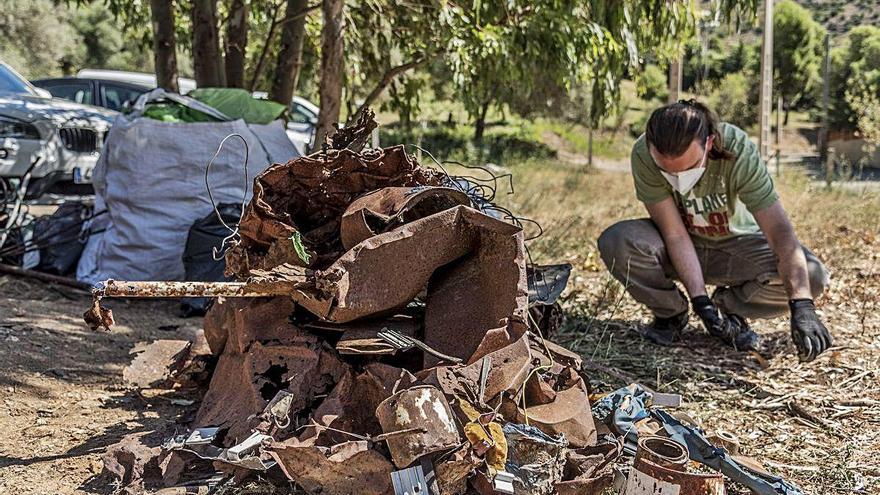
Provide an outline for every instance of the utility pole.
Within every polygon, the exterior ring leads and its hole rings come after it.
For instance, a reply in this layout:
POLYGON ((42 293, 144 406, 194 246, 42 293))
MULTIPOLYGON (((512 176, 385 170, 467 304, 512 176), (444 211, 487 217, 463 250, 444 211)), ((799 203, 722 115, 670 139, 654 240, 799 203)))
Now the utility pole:
POLYGON ((782 121, 781 116, 783 112, 783 97, 780 95, 777 96, 776 121, 776 147, 775 154, 777 171, 776 169, 777 176, 781 176, 781 152, 782 130, 782 121))
POLYGON ((820 156, 823 160, 828 152, 829 101, 829 81, 830 77, 829 54, 830 35, 826 33, 824 40, 823 75, 822 106, 822 118, 819 136, 819 146, 820 156))
POLYGON ((760 109, 759 120, 760 124, 759 145, 759 150, 761 157, 766 159, 769 155, 771 140, 771 129, 770 116, 772 109, 773 50, 773 0, 765 0, 763 38, 761 58, 761 79, 759 101, 760 109))
POLYGON ((680 98, 682 82, 681 59, 679 58, 670 64, 669 71, 669 79, 668 102, 671 103, 677 102, 680 98))

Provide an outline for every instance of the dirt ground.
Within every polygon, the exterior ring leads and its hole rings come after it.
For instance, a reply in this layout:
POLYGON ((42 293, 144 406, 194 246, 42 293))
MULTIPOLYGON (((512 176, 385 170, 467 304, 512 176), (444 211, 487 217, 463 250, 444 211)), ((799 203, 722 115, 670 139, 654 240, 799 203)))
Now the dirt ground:
MULTIPOLYGON (((618 219, 644 215, 634 199, 629 175, 611 171, 585 172, 581 166, 556 162, 516 165, 516 194, 497 193, 502 203, 542 224, 545 235, 529 244, 535 262, 570 261, 576 268, 564 304, 569 319, 557 340, 589 357, 587 373, 595 390, 609 391, 634 379, 665 392, 682 393, 685 410, 708 430, 724 429, 737 435, 744 453, 764 462, 766 467, 800 484, 807 493, 880 493, 880 266, 880 197, 870 193, 827 192, 795 173, 778 181, 783 198, 802 240, 827 263, 833 274, 832 286, 817 303, 835 338, 835 348, 813 363, 801 363, 793 356, 785 318, 753 323, 768 341, 763 356, 739 354, 721 347, 693 326, 684 342, 668 349, 648 344, 638 336, 638 324, 648 316, 606 274, 596 255, 595 240, 600 231, 618 219)), ((201 326, 201 319, 178 319, 176 302, 110 301, 118 322, 112 333, 91 332, 80 320, 91 299, 74 291, 9 277, 0 278, 0 493, 31 494, 112 493, 115 487, 100 475, 102 450, 127 433, 178 427, 199 405, 177 406, 171 399, 199 399, 168 393, 140 393, 123 388, 120 374, 134 343, 162 338, 187 338, 201 326)))
POLYGON ((129 351, 136 342, 167 338, 186 338, 201 327, 201 318, 183 319, 176 317, 177 303, 150 301, 109 301, 117 316, 118 325, 111 334, 90 331, 81 320, 81 314, 87 308, 90 297, 65 288, 57 288, 7 277, 0 277, 0 398, 0 494, 32 494, 113 493, 114 488, 107 479, 98 476, 103 468, 99 458, 105 447, 116 442, 125 434, 162 428, 193 413, 197 405, 183 407, 172 404, 175 394, 142 395, 122 387, 121 370, 130 360, 129 351))

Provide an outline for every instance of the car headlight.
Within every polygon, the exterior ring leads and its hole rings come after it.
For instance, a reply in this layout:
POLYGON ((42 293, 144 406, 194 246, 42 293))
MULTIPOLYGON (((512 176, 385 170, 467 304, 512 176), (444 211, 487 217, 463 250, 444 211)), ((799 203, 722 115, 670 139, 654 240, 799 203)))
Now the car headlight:
POLYGON ((34 139, 42 139, 36 127, 29 123, 4 117, 0 117, 0 138, 34 139))

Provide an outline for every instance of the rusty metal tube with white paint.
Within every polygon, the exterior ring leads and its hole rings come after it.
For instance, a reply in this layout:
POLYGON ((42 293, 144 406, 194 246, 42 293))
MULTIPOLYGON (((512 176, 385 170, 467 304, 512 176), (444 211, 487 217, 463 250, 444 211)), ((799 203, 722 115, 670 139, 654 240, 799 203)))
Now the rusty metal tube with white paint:
POLYGON ((110 279, 104 282, 92 291, 96 297, 141 298, 174 298, 197 297, 264 297, 289 295, 286 291, 278 290, 274 291, 263 288, 256 289, 244 282, 149 281, 118 281, 110 279))

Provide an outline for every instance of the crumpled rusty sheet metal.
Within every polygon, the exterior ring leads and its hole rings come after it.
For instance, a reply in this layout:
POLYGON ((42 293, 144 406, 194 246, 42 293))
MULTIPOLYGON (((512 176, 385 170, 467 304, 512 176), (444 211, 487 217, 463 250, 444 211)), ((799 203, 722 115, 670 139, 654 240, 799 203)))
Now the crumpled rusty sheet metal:
POLYGON ((229 429, 224 444, 230 445, 249 436, 251 427, 255 426, 249 418, 263 410, 280 389, 286 390, 295 396, 290 411, 295 414, 310 405, 315 396, 326 393, 342 376, 346 367, 337 357, 319 346, 316 337, 311 337, 316 340, 314 345, 265 345, 259 342, 253 342, 246 353, 224 352, 221 356, 195 421, 196 426, 217 426, 229 429))
MULTIPOLYGON (((525 394, 526 403, 524 408, 521 400, 514 401, 508 400, 502 405, 502 411, 505 417, 512 418, 519 422, 536 426, 548 434, 564 434, 569 443, 576 448, 594 445, 597 439, 597 431, 590 408, 587 387, 582 378, 569 369, 567 373, 560 374, 558 390, 554 390, 550 397, 544 400, 534 397, 529 401, 529 393, 525 394)), ((533 380, 540 380, 538 376, 533 375, 533 380)))
POLYGON ((226 299, 218 301, 210 307, 204 321, 205 335, 212 353, 219 356, 228 345, 230 353, 245 353, 254 342, 271 342, 276 344, 317 346, 317 337, 304 331, 293 324, 290 319, 295 307, 294 301, 287 297, 274 297, 272 298, 242 299, 226 299))
POLYGON ((614 477, 611 467, 619 458, 622 452, 622 445, 612 439, 607 439, 594 446, 573 450, 568 453, 562 481, 555 484, 557 495, 576 495, 600 493, 612 485, 614 477))
MULTIPOLYGON (((311 416, 317 424, 331 427, 337 430, 375 437, 382 433, 382 428, 376 416, 376 410, 379 405, 398 390, 408 388, 415 382, 415 378, 407 370, 380 363, 368 363, 361 374, 349 369, 328 395, 314 411, 311 416)), ((338 443, 351 439, 351 437, 331 430, 323 431, 321 439, 333 443, 338 443)), ((315 427, 308 427, 299 438, 307 438, 315 435, 315 427)))
POLYGON ((279 463, 285 475, 309 493, 332 494, 355 493, 369 495, 387 495, 393 492, 390 474, 394 468, 384 455, 370 448, 367 441, 351 441, 327 447, 316 446, 314 438, 302 442, 295 439, 275 443, 269 447, 271 456, 279 463))
POLYGON ((419 187, 388 187, 367 193, 355 200, 342 215, 340 233, 343 245, 347 251, 364 240, 397 227, 401 225, 460 205, 471 206, 470 198, 462 191, 450 188, 417 186, 419 187))
POLYGON ((139 388, 161 388, 171 385, 173 377, 182 370, 186 362, 191 356, 192 342, 185 340, 157 340, 148 344, 140 343, 129 352, 135 356, 130 365, 123 368, 123 381, 139 388))
POLYGON ((498 395, 504 392, 517 393, 529 374, 533 357, 529 345, 528 336, 524 335, 514 342, 484 356, 480 360, 468 365, 442 366, 430 369, 421 374, 424 383, 437 386, 448 396, 466 400, 474 404, 496 404, 498 395), (488 367, 485 384, 481 386, 481 377, 484 365, 488 367))
POLYGON ((253 198, 247 207, 240 225, 241 243, 227 254, 227 271, 241 279, 246 278, 251 269, 271 269, 283 263, 320 268, 326 268, 344 252, 339 232, 339 226, 342 215, 355 199, 365 193, 388 187, 413 186, 441 186, 443 176, 439 173, 419 167, 402 145, 378 150, 367 150, 360 154, 349 149, 333 150, 294 159, 285 164, 271 167, 255 178, 253 198), (312 256, 310 263, 305 263, 295 251, 291 239, 297 234, 301 235, 303 245, 312 256))

